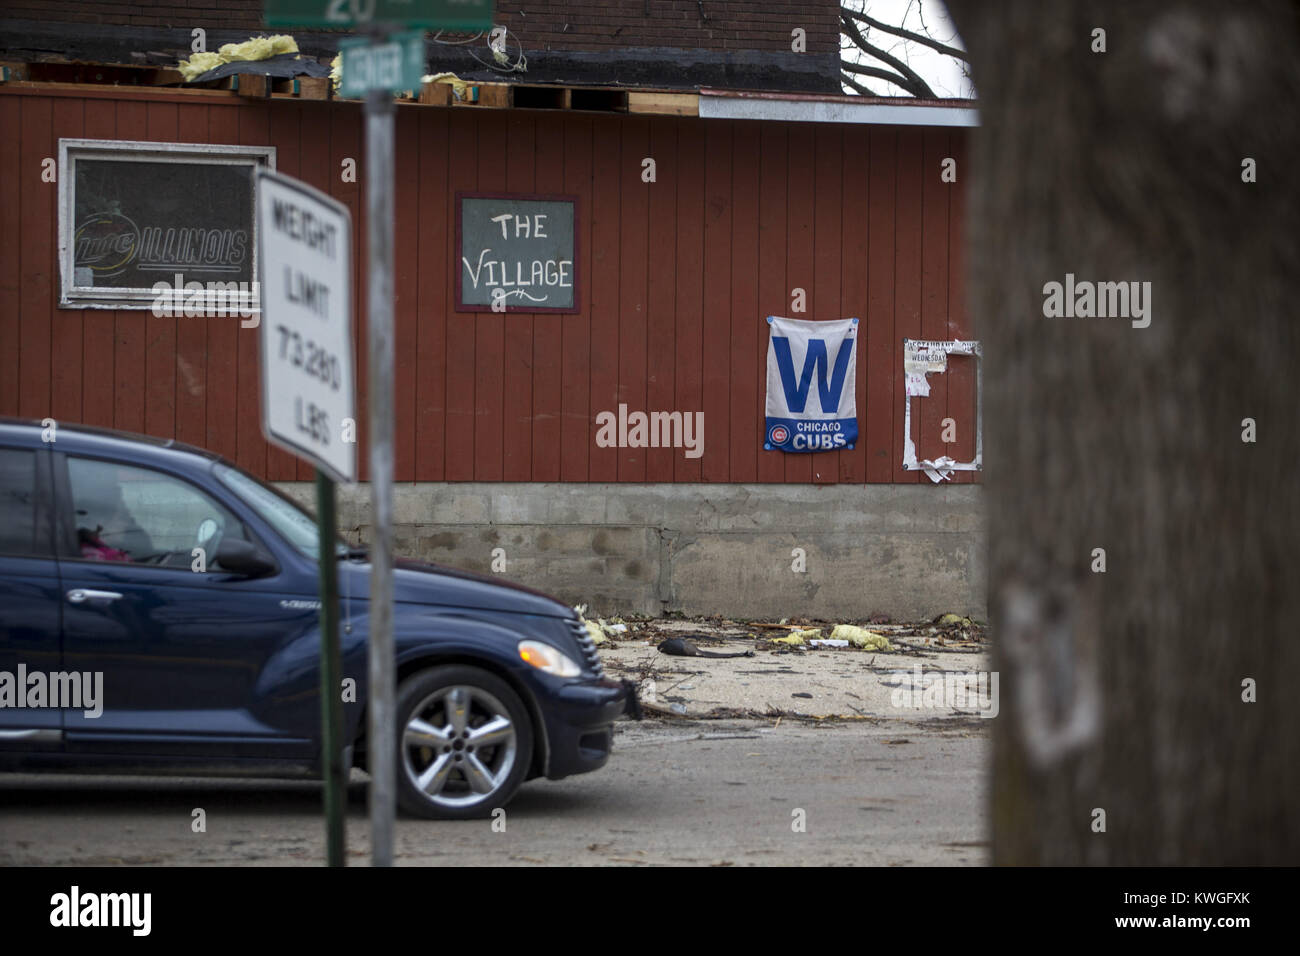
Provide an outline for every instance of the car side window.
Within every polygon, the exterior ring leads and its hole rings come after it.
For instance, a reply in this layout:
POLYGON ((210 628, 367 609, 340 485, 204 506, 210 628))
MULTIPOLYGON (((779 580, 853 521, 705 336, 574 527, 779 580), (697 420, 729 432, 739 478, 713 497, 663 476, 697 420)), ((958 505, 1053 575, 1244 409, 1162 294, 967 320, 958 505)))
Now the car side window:
POLYGON ((251 540, 244 525, 223 506, 189 482, 150 469, 85 458, 67 458, 79 557, 83 560, 118 562, 195 570, 198 557, 193 549, 202 548, 203 567, 209 571, 221 571, 217 555, 222 540, 251 540))
POLYGON ((50 557, 46 536, 40 533, 37 516, 37 479, 36 454, 33 450, 0 448, 0 554, 28 557, 50 557))

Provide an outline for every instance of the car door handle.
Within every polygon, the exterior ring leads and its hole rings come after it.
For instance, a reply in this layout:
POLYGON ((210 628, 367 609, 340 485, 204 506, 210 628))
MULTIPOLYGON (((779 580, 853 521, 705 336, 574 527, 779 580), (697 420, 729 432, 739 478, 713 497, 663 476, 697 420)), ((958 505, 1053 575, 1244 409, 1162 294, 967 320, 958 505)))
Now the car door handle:
POLYGON ((69 602, 75 604, 89 603, 98 604, 106 604, 121 598, 122 594, 118 592, 87 589, 73 589, 66 592, 66 597, 69 602))

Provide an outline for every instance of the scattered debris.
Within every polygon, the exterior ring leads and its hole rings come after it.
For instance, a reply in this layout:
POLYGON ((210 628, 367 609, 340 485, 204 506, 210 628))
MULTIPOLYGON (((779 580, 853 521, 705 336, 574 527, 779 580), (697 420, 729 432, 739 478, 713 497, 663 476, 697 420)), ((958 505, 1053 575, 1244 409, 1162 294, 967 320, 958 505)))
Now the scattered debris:
POLYGON ((603 619, 598 619, 594 622, 586 618, 585 613, 589 607, 584 604, 574 605, 574 610, 586 628, 593 642, 597 645, 603 644, 613 636, 626 633, 628 628, 621 618, 612 618, 609 624, 603 619))
POLYGON ((685 638, 668 638, 659 643, 657 650, 667 655, 712 658, 727 658, 750 657, 755 656, 755 652, 751 650, 740 652, 722 653, 701 650, 694 642, 685 638))
POLYGON ((794 698, 813 699, 813 694, 805 692, 797 692, 790 695, 794 698))
POLYGON ((831 633, 832 639, 843 639, 856 647, 878 651, 890 651, 894 649, 886 637, 876 632, 852 625, 840 624, 834 627, 831 633))
POLYGON ((968 617, 963 617, 954 613, 946 613, 935 619, 933 623, 940 626, 951 626, 956 625, 966 627, 972 626, 972 619, 968 617))
POLYGON ((435 74, 422 76, 422 83, 438 83, 452 86, 452 94, 457 101, 465 101, 469 99, 470 83, 458 77, 454 72, 443 72, 435 74))
POLYGON ((212 72, 229 64, 275 60, 278 64, 289 60, 296 69, 283 75, 292 75, 296 72, 318 75, 319 64, 314 60, 300 56, 296 41, 292 36, 280 34, 271 36, 258 36, 237 44, 232 43, 221 46, 217 52, 202 52, 193 54, 188 60, 181 60, 177 68, 186 82, 204 82, 222 77, 236 71, 212 72))
POLYGON ((983 667, 981 656, 988 654, 988 625, 982 622, 938 624, 932 619, 866 627, 865 616, 844 624, 792 617, 794 623, 740 622, 721 616, 668 615, 587 620, 588 606, 574 607, 600 648, 602 660, 611 676, 635 683, 647 717, 673 723, 726 719, 764 719, 768 728, 783 716, 827 729, 851 722, 897 719, 899 709, 892 702, 902 657, 926 670, 955 671, 983 667), (792 688, 811 683, 820 689, 791 699, 792 688), (784 699, 790 703, 783 707, 773 702, 784 699))
POLYGON ((785 637, 771 639, 776 643, 792 645, 803 645, 809 640, 821 637, 821 628, 809 628, 794 631, 785 637))

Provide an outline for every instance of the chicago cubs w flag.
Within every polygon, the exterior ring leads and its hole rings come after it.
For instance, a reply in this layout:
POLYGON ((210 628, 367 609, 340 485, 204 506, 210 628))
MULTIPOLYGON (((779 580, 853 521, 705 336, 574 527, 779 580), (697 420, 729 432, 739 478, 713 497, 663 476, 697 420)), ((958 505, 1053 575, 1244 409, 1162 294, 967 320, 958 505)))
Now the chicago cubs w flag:
POLYGON ((807 453, 854 446, 858 435, 855 392, 857 318, 823 322, 769 316, 770 334, 767 367, 766 430, 765 449, 807 453))

